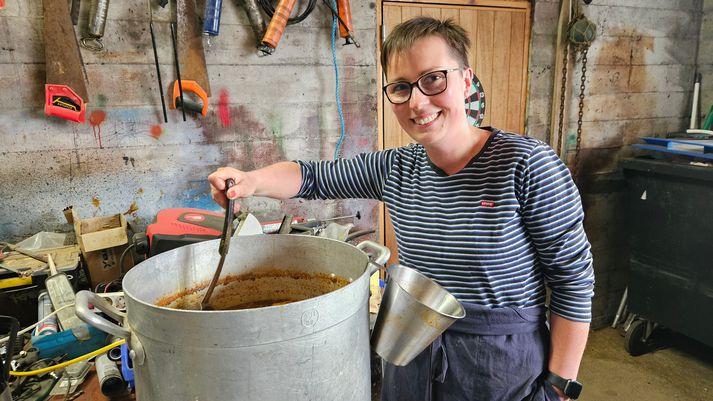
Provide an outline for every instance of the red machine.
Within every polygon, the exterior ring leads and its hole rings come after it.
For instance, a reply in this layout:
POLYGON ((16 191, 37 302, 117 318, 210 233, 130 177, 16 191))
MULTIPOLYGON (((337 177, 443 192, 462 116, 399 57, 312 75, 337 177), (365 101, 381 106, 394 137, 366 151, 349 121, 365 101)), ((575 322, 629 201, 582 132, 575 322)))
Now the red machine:
MULTIPOLYGON (((199 209, 183 208, 161 210, 156 217, 156 221, 148 226, 145 235, 148 241, 148 249, 146 253, 149 257, 181 246, 220 237, 224 218, 224 214, 211 212, 199 209)), ((142 253, 138 248, 138 253, 142 253)))
MULTIPOLYGON (((221 236, 224 219, 224 214, 199 209, 187 208, 173 208, 159 211, 154 222, 147 227, 146 233, 136 234, 133 239, 136 253, 150 257, 181 246, 218 238, 221 236)), ((263 233, 277 232, 281 224, 281 220, 261 223, 263 233)), ((293 224, 304 223, 305 219, 301 217, 294 217, 291 222, 293 224)))

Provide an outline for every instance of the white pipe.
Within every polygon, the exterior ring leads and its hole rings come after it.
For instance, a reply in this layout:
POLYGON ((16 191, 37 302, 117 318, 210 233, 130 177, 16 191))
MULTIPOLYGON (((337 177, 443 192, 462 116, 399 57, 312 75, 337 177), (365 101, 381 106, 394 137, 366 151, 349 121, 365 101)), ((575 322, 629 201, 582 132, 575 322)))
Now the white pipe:
POLYGON ((699 94, 700 86, 700 82, 697 80, 694 85, 694 89, 692 109, 691 114, 690 125, 690 129, 696 129, 696 122, 697 124, 696 117, 698 109, 699 94))

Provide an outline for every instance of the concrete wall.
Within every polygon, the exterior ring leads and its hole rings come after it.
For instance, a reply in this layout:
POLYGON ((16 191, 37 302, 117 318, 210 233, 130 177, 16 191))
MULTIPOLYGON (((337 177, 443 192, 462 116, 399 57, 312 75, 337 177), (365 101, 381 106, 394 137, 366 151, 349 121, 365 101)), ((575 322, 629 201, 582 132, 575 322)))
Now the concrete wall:
MULTIPOLYGON (((643 136, 660 136, 687 128, 690 115, 690 104, 701 25, 702 0, 659 0, 649 1, 625 0, 594 0, 590 6, 580 3, 581 10, 597 27, 597 36, 587 55, 587 75, 582 128, 579 184, 586 213, 585 227, 593 247, 597 280, 593 311, 593 327, 610 324, 626 285, 628 268, 623 206, 624 183, 618 173, 617 161, 634 153, 630 145, 643 136)), ((535 4, 530 66, 530 81, 527 134, 545 140, 550 137, 550 114, 554 69, 554 56, 555 28, 559 12, 559 1, 538 0, 535 4)), ((564 144, 567 148, 565 159, 572 165, 575 147, 578 93, 582 67, 581 58, 569 67, 569 82, 564 144)), ((710 59, 712 52, 703 49, 711 45, 701 41, 700 57, 710 59)), ((710 101, 704 101, 703 107, 710 108, 710 101)))
MULTIPOLYGON (((248 170, 284 159, 331 158, 340 133, 335 97, 335 73, 332 65, 331 38, 331 14, 322 2, 304 22, 287 27, 275 55, 258 58, 252 32, 240 1, 224 1, 220 34, 205 50, 212 90, 211 108, 207 118, 191 117, 184 123, 178 110, 169 110, 169 124, 163 124, 149 28, 149 15, 146 0, 111 1, 104 40, 105 50, 97 53, 81 49, 88 76, 89 104, 86 124, 78 124, 43 115, 45 71, 42 0, 10 1, 0 13, 0 166, 0 240, 16 240, 41 230, 67 229, 61 209, 72 204, 82 217, 126 212, 129 221, 140 230, 163 208, 192 207, 219 210, 210 199, 206 176, 218 166, 229 165, 248 170), (227 94, 231 125, 225 128, 219 120, 217 104, 221 90, 227 94)), ((339 65, 341 95, 347 134, 342 147, 344 157, 376 148, 375 3, 358 1, 351 4, 356 36, 363 47, 343 46, 339 37, 336 52, 339 65)), ((281 218, 283 211, 318 218, 360 211, 365 216, 359 226, 374 227, 376 219, 376 202, 278 202, 257 198, 244 204, 260 216, 281 218)), ((169 25, 172 10, 155 7, 153 16, 166 96, 175 77, 169 25)), ((84 31, 89 2, 83 2, 78 34, 84 31)), ((203 1, 197 2, 201 16, 203 1)))

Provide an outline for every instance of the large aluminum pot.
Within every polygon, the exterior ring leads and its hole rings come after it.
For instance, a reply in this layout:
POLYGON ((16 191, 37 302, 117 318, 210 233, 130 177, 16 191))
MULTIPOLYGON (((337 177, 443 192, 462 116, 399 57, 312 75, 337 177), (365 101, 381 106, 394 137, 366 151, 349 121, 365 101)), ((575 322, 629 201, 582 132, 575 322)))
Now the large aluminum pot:
MULTIPOLYGON (((350 281, 347 285, 323 295, 282 305, 249 309, 204 311, 175 309, 156 306, 157 300, 194 288, 203 288, 194 294, 201 297, 218 263, 218 239, 182 247, 153 257, 132 268, 123 279, 127 310, 125 315, 91 292, 81 290, 77 295, 77 315, 86 322, 107 332, 127 339, 132 357, 138 399, 142 401, 299 400, 370 400, 370 360, 368 310, 369 276, 388 260, 389 250, 368 240, 355 247, 343 242, 311 236, 287 235, 259 235, 232 238, 222 277, 278 268, 319 275, 335 275, 350 281), (89 302, 120 322, 118 326, 90 311, 89 302), (365 251, 375 256, 372 262, 365 251)), ((220 295, 220 284, 215 294, 220 295)))

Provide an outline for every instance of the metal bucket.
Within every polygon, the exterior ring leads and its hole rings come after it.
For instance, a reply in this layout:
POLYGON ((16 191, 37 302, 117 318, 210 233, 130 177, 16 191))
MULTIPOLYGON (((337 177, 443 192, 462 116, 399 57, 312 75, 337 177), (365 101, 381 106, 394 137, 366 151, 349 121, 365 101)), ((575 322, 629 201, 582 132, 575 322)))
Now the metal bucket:
POLYGON ((457 320, 465 317, 465 310, 458 300, 441 286, 415 270, 403 266, 395 265, 387 269, 388 279, 371 338, 372 347, 385 361, 398 366, 404 366, 410 362, 457 320))
POLYGON ((278 269, 294 271, 296 275, 310 274, 337 275, 350 283, 328 293, 288 304, 247 309, 206 311, 178 309, 156 305, 164 297, 188 290, 200 300, 218 262, 218 240, 208 241, 175 249, 150 258, 131 269, 122 280, 128 309, 125 315, 106 304, 94 293, 82 290, 77 294, 76 312, 81 319, 98 328, 126 339, 132 359, 138 400, 143 401, 195 400, 199 401, 240 400, 274 401, 291 400, 343 400, 366 401, 371 399, 368 323, 368 277, 389 257, 388 249, 366 240, 357 247, 338 241, 309 236, 287 235, 256 235, 233 238, 216 294, 217 299, 233 282, 230 277, 278 269), (90 302, 123 325, 111 323, 87 309, 90 302), (378 256, 371 262, 366 250, 378 256))

